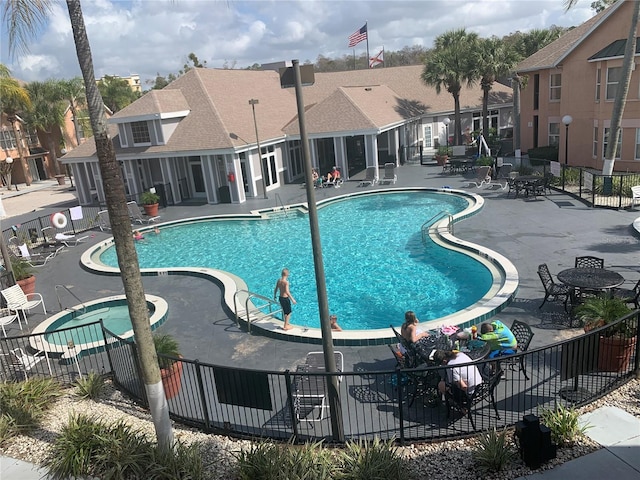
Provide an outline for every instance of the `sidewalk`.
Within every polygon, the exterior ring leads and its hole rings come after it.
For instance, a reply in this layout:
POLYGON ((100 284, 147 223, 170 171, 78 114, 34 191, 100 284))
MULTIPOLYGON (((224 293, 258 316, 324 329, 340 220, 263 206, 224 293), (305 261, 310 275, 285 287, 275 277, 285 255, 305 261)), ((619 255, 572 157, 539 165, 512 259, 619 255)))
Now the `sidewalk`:
MULTIPOLYGON (((616 407, 602 407, 580 417, 580 425, 588 424, 592 426, 585 433, 595 441, 601 444, 603 448, 595 452, 563 464, 551 470, 520 477, 514 480, 563 480, 569 478, 578 478, 582 480, 600 480, 604 478, 616 478, 620 480, 640 480, 640 420, 621 409, 616 407)), ((0 480, 38 480, 45 478, 46 470, 39 468, 32 464, 0 455, 0 480)))

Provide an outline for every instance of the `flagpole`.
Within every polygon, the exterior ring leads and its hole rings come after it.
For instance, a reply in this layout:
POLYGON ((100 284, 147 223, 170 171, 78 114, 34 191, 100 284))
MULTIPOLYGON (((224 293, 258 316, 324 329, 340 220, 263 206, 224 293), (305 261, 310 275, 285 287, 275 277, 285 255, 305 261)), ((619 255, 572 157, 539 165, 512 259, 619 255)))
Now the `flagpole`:
POLYGON ((353 56, 354 70, 356 70, 356 59, 355 48, 353 48, 353 56))
POLYGON ((367 49, 367 64, 369 64, 370 60, 369 45, 368 26, 368 21, 366 21, 365 24, 366 37, 367 49))

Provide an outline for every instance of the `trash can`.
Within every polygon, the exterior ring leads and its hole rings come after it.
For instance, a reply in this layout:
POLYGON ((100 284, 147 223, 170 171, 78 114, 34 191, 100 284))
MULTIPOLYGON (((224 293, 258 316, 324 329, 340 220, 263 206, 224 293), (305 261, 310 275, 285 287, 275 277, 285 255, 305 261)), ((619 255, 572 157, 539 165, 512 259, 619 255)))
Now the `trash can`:
POLYGON ((604 176, 603 179, 603 195, 609 196, 613 194, 613 177, 611 176, 604 176))
POLYGON ((220 203, 226 203, 230 204, 231 202, 231 197, 230 190, 229 186, 220 186, 218 190, 218 194, 220 203))

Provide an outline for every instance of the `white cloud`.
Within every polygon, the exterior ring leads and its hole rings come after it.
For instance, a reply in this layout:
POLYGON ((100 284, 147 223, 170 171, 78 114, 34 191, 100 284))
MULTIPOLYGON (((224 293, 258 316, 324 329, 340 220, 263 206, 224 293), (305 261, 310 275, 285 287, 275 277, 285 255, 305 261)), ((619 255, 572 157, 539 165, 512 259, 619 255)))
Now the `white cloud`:
MULTIPOLYGON (((82 3, 97 77, 107 74, 116 75, 140 74, 143 80, 154 78, 157 72, 163 75, 179 70, 185 62, 187 54, 193 52, 210 67, 222 67, 225 62, 236 63, 237 68, 279 60, 314 60, 321 54, 327 57, 339 57, 353 53, 347 46, 347 37, 368 21, 370 49, 399 50, 406 46, 421 45, 430 48, 435 37, 448 30, 464 27, 483 36, 502 36, 520 30, 578 25, 593 15, 587 0, 578 3, 577 7, 565 13, 562 0, 432 0, 428 1, 378 0, 335 1, 331 0, 196 1, 144 0, 90 0, 82 3)), ((4 46, 0 58, 18 78, 29 81, 52 77, 68 78, 79 74, 67 10, 63 4, 54 4, 49 24, 42 31, 38 39, 30 45, 30 55, 10 60, 4 46)), ((356 53, 364 52, 365 42, 356 46, 356 53)), ((6 32, 2 29, 0 43, 6 45, 6 32)))

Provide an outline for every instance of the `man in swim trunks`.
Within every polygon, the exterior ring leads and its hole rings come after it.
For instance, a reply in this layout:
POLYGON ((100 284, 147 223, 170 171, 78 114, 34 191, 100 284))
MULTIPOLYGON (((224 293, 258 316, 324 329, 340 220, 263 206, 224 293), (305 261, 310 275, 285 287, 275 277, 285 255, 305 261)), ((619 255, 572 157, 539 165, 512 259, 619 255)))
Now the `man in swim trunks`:
POLYGON ((295 300, 291 294, 289 288, 289 280, 288 282, 289 270, 285 267, 281 273, 281 278, 277 280, 274 290, 274 300, 279 290, 279 301, 283 311, 284 324, 282 328, 285 330, 289 330, 295 328, 288 323, 292 312, 291 303, 296 304, 295 300))

